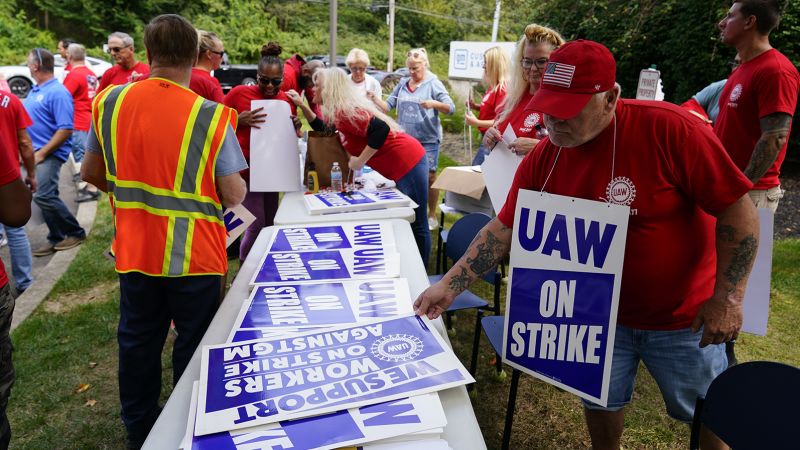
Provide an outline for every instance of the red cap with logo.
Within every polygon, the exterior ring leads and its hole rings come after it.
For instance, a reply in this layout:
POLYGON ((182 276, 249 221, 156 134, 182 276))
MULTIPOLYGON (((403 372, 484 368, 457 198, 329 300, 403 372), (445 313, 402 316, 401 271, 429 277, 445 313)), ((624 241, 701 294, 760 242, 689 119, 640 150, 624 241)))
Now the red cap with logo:
POLYGON ((604 45, 588 40, 576 40, 564 44, 552 53, 542 76, 541 85, 528 105, 529 108, 560 119, 569 119, 575 117, 583 109, 594 94, 607 91, 614 87, 616 75, 616 64, 612 54, 604 45))

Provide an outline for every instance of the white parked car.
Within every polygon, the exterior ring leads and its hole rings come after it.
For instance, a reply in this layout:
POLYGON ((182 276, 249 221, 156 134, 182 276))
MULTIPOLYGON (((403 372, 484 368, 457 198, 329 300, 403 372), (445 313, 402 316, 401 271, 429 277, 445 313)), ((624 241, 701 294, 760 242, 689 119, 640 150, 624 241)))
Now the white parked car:
MULTIPOLYGON (((32 87, 35 83, 26 64, 12 66, 0 66, 0 74, 4 75, 12 92, 20 98, 25 98, 32 87)), ((99 79, 106 70, 112 67, 112 64, 104 60, 87 56, 86 59, 87 66, 96 74, 99 79)), ((64 69, 66 62, 60 55, 56 54, 54 64, 54 75, 59 81, 63 81, 66 74, 64 69)))

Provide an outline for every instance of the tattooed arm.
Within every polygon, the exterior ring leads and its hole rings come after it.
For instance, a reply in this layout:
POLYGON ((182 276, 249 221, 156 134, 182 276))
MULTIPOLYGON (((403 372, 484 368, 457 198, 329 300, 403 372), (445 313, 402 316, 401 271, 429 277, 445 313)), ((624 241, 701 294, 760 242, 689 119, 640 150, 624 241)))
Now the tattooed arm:
POLYGON ((463 256, 444 276, 441 280, 421 293, 414 303, 416 315, 427 315, 431 320, 439 317, 451 304, 456 296, 465 290, 476 280, 494 268, 509 253, 512 235, 512 229, 507 227, 495 217, 478 233, 463 256))
POLYGON ((716 245, 717 259, 715 288, 712 297, 702 305, 692 325, 693 330, 698 331, 701 325, 705 328, 699 346, 704 347, 709 344, 717 344, 736 339, 742 324, 742 305, 745 289, 758 246, 759 225, 757 212, 749 196, 746 194, 717 216, 716 235, 716 245))
POLYGON ((790 132, 790 126, 792 117, 788 114, 782 113, 774 113, 760 119, 760 125, 762 133, 760 138, 757 142, 749 163, 743 172, 754 184, 764 175, 774 162, 778 154, 785 144, 790 132))

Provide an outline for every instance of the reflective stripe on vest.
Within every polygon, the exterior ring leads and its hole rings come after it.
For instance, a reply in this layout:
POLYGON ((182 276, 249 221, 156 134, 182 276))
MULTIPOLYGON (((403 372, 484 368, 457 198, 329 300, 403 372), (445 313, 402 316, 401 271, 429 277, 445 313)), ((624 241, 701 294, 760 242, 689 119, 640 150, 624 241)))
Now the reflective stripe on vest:
POLYGON ((150 214, 168 218, 161 276, 180 276, 188 274, 191 259, 192 239, 196 220, 203 220, 224 228, 221 204, 216 198, 201 195, 201 186, 212 150, 212 141, 223 125, 222 136, 217 145, 222 145, 231 113, 223 106, 197 96, 186 123, 172 189, 158 188, 139 181, 118 179, 116 167, 118 119, 125 97, 134 84, 109 88, 95 104, 98 109, 95 124, 104 155, 108 188, 116 210, 131 209, 143 210, 150 214))

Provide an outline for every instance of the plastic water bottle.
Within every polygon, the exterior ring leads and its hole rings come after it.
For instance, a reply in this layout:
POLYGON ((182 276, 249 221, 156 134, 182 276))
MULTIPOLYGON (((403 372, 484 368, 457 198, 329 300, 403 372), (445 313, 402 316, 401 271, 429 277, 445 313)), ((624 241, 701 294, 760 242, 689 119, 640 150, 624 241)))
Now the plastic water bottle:
POLYGON ((332 190, 336 192, 340 192, 343 190, 342 173, 341 169, 339 166, 338 162, 334 162, 331 171, 331 186, 332 190))

